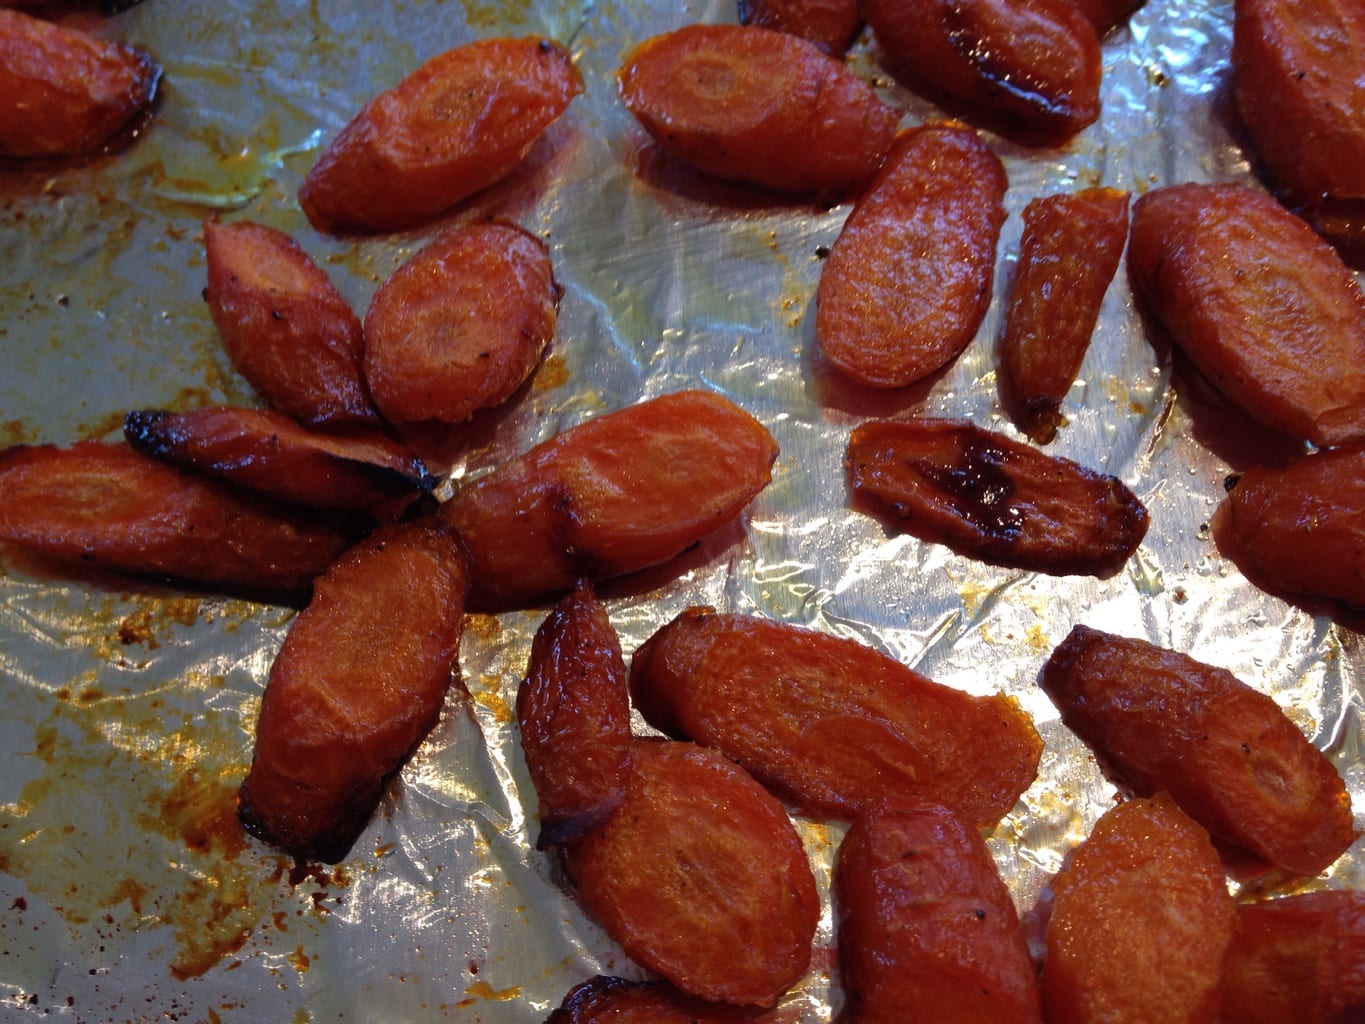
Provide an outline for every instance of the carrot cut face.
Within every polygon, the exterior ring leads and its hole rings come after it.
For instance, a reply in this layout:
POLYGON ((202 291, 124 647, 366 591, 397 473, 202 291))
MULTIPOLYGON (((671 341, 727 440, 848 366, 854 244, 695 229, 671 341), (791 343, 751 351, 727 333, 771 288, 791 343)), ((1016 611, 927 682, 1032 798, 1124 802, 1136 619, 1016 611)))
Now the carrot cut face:
POLYGON ((852 42, 862 24, 857 0, 739 0, 738 10, 741 23, 788 33, 803 38, 831 56, 842 57, 852 42))
POLYGON ((894 801, 867 808, 854 820, 840 846, 835 871, 839 956, 849 1024, 877 1024, 904 1021, 909 1006, 920 1019, 970 1024, 1041 1024, 1040 992, 1012 898, 977 830, 940 805, 894 801))
POLYGON ((788 193, 839 197, 860 187, 872 176, 890 146, 899 117, 860 78, 814 45, 786 32, 732 25, 692 25, 644 41, 627 55, 617 79, 624 104, 665 152, 707 174, 788 193))
POLYGON ((344 857, 369 820, 389 780, 436 723, 457 662, 468 579, 459 538, 435 516, 383 528, 346 553, 316 583, 312 600, 295 619, 271 669, 256 727, 256 740, 251 769, 241 787, 239 815, 247 830, 299 858, 336 862, 344 857))
POLYGON ((1052 1024, 1104 1021, 1114 1024, 1154 1024, 1160 1022, 1211 1024, 1219 1020, 1220 986, 1223 960, 1233 934, 1235 911, 1217 855, 1206 833, 1164 796, 1123 802, 1106 813, 1052 882, 1054 901, 1047 929, 1042 985, 1045 1018, 1052 1024))
POLYGON ((1117 269, 1127 236, 1128 194, 1110 189, 1091 189, 1072 194, 1054 194, 1032 200, 1025 209, 1020 251, 998 351, 1002 397, 1014 420, 1036 444, 1051 442, 1063 420, 1059 408, 1080 368, 1094 331, 1104 295, 1117 269))
POLYGON ((208 279, 204 295, 226 351, 233 364, 271 406, 309 426, 323 428, 376 427, 380 422, 361 377, 362 323, 326 275, 291 237, 275 229, 246 221, 224 224, 210 217, 204 224, 208 279))
POLYGON ((376 293, 364 319, 364 376, 376 404, 391 422, 440 421, 454 423, 507 399, 530 376, 555 332, 559 292, 545 243, 513 224, 476 224, 447 234, 422 249, 387 280, 376 293))
POLYGON ((1148 514, 1139 499, 1117 478, 1095 472, 1070 461, 1049 456, 1028 445, 958 420, 869 421, 852 431, 845 459, 851 488, 890 509, 901 528, 925 541, 945 544, 961 554, 992 563, 1057 575, 1082 574, 1107 576, 1119 571, 1141 542, 1148 527, 1148 514))
POLYGON ((925 378, 954 360, 973 338, 989 307, 997 241, 1005 215, 1003 200, 1007 184, 1003 165, 973 131, 948 125, 927 125, 901 134, 882 168, 850 213, 824 265, 817 293, 816 339, 825 356, 837 369, 860 383, 883 388, 903 387, 925 378))
POLYGON ((582 582, 556 605, 534 636, 527 674, 518 691, 516 705, 521 745, 539 802, 540 831, 537 848, 567 843, 604 824, 624 799, 631 728, 626 669, 615 630, 590 585, 582 582))
POLYGON ((162 68, 149 54, 122 43, 106 40, 15 11, 0 9, 0 156, 18 158, 48 158, 86 155, 131 140, 133 126, 152 108, 162 68))
POLYGON ((733 520, 768 483, 778 450, 775 440, 757 420, 725 398, 707 391, 684 391, 655 398, 575 426, 464 486, 442 506, 441 514, 459 530, 469 548, 473 583, 471 606, 489 610, 516 607, 570 589, 579 578, 603 580, 661 564, 733 520))
POLYGON ((1186 184, 1150 191, 1135 202, 1128 259, 1135 289, 1191 362, 1220 392, 1254 419, 1287 435, 1321 445, 1338 445, 1365 438, 1365 297, 1335 250, 1269 195, 1246 186, 1186 184))
POLYGON ((309 172, 299 192, 299 202, 312 225, 322 231, 388 231, 417 226, 512 173, 548 127, 559 118, 582 89, 582 81, 567 49, 551 39, 531 38, 478 40, 455 48, 427 61, 394 87, 371 100, 326 147, 309 172))
POLYGON ((758 1015, 751 1009, 706 1001, 686 994, 664 982, 643 982, 599 975, 577 986, 568 993, 561 1005, 552 1012, 545 1024, 742 1024, 756 1019, 758 1015))
POLYGON ((717 752, 690 744, 638 739, 632 744, 625 799, 607 823, 568 847, 566 864, 586 907, 637 963, 661 975, 681 990, 708 1000, 744 1005, 770 1006, 806 973, 820 906, 806 852, 784 808, 746 773, 717 752))
POLYGON ((782 798, 815 815, 851 819, 862 806, 894 795, 943 804, 970 823, 989 827, 1010 811, 1035 776, 1043 745, 1029 717, 1006 696, 977 697, 936 683, 891 658, 852 640, 754 617, 694 608, 683 613, 651 636, 632 656, 630 683, 634 704, 655 728, 721 750, 782 798))

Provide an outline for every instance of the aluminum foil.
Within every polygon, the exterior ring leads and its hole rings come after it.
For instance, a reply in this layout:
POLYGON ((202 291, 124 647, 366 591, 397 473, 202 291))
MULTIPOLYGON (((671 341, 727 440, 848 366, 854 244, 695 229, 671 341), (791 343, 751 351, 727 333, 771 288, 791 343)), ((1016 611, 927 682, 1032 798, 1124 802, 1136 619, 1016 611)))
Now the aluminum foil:
MULTIPOLYGON (((661 165, 616 96, 612 74, 634 42, 693 21, 734 21, 732 3, 349 0, 149 0, 117 16, 76 15, 77 24, 150 48, 166 68, 159 116, 130 150, 81 168, 0 172, 0 435, 7 444, 115 435, 127 409, 257 401, 224 356, 204 305, 203 217, 249 217, 290 231, 362 312, 378 284, 441 227, 494 213, 546 237, 564 294, 557 340, 532 382, 505 407, 464 427, 413 439, 452 484, 583 419, 685 386, 719 390, 759 417, 782 445, 773 480, 740 521, 669 566, 604 591, 627 655, 661 624, 696 602, 763 615, 861 639, 953 687, 1018 695, 1047 741, 1040 777, 988 840, 1026 922, 1053 871, 1112 801, 1114 790, 1035 685, 1040 664, 1077 621, 1148 639, 1226 668, 1273 695, 1346 775, 1360 819, 1365 803, 1360 720, 1365 655, 1359 634, 1255 590, 1215 548, 1208 527, 1228 475, 1257 455, 1233 432, 1206 429, 1192 390, 1146 339, 1122 272, 1110 288, 1093 344, 1063 410, 1069 421, 1050 450, 1125 479, 1151 510, 1152 530, 1124 572, 1108 580, 1055 578, 988 566, 900 535, 850 508, 841 462, 849 427, 872 415, 951 414, 1011 433, 997 398, 994 346, 1026 201, 1038 194, 1102 184, 1134 191, 1185 181, 1254 181, 1226 114, 1230 5, 1220 0, 1152 0, 1104 44, 1103 117, 1062 150, 1029 150, 988 135, 1011 180, 992 309, 971 347, 932 385, 877 394, 841 381, 813 352, 813 301, 822 261, 850 208, 788 204, 661 165), (296 189, 321 146, 367 99, 437 52, 477 37, 548 33, 571 47, 587 88, 514 176, 419 233, 338 240, 314 233, 297 208, 296 189)), ((467 694, 453 689, 443 720, 406 767, 347 860, 327 869, 304 867, 241 834, 233 814, 265 678, 293 614, 287 609, 108 580, 56 576, 9 553, 0 584, 0 1019, 102 1021, 542 1020, 572 986, 596 973, 641 974, 580 908, 554 861, 532 850, 535 805, 518 746, 512 703, 542 611, 469 618, 461 654, 467 694)), ((840 1006, 827 880, 842 827, 797 819, 826 901, 810 976, 776 1011, 781 1020, 826 1021, 840 1006)), ((890 81, 864 37, 849 61, 915 124, 939 112, 890 81)), ((1324 876, 1298 886, 1360 886, 1364 858, 1358 846, 1324 876)))

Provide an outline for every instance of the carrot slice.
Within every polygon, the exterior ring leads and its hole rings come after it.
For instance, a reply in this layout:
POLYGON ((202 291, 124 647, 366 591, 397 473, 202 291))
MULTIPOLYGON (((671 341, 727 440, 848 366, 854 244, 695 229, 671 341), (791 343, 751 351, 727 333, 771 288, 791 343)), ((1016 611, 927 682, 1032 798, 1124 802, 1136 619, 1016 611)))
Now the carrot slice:
POLYGON ((746 182, 786 193, 840 196, 865 184, 882 161, 894 135, 899 115, 844 65, 797 36, 762 28, 730 25, 692 25, 646 40, 630 52, 617 76, 623 103, 665 152, 712 176, 746 182))
POLYGON ((1062 721, 1094 749, 1119 777, 1143 796, 1166 790, 1182 809, 1214 835, 1290 870, 1315 875, 1336 860, 1356 839, 1346 785, 1330 761, 1312 745, 1273 700, 1223 670, 1140 640, 1123 638, 1078 625, 1050 656, 1039 683, 1062 712, 1062 721))
POLYGON ((239 815, 247 830, 302 859, 342 860, 369 820, 390 779, 436 723, 457 662, 467 578, 459 537, 435 516, 383 528, 346 553, 315 583, 313 599, 296 618, 271 668, 258 720, 252 766, 241 788, 239 815))
POLYGON ((162 68, 148 53, 119 42, 106 40, 17 12, 0 9, 0 156, 20 158, 45 158, 83 155, 132 140, 136 124, 151 109, 162 68))
POLYGON ((208 479, 189 476, 122 445, 88 441, 67 446, 15 446, 0 453, 0 540, 67 562, 89 563, 104 568, 293 601, 306 596, 313 581, 355 537, 353 530, 296 515, 208 479))
POLYGON ((1118 267, 1127 236, 1128 194, 1110 189, 1091 189, 1072 194, 1054 194, 1034 199, 1026 206, 1019 256, 998 351, 1001 394, 1016 423, 1039 445, 1052 440, 1063 421, 1059 407, 1080 368, 1097 322, 1103 297, 1118 267))
POLYGON ((769 481, 778 446, 760 422, 720 395, 699 391, 685 391, 656 398, 576 426, 470 482, 442 506, 442 514, 461 532, 470 550, 473 582, 472 607, 504 610, 570 589, 579 578, 608 579, 665 562, 734 519, 769 481))
POLYGON ((980 834, 942 806, 895 801, 865 808, 854 820, 840 846, 834 873, 840 964, 849 1024, 905 1021, 908 1006, 918 1019, 970 1024, 1041 1024, 1040 993, 1013 901, 980 834))
POLYGON ((1155 798, 1126 801, 1106 812, 1052 882, 1054 900, 1047 930, 1042 989, 1046 1019, 1052 1024, 1104 1021, 1114 1024, 1152 1024, 1166 1021, 1193 1024, 1214 1024, 1219 1018, 1220 969, 1234 929, 1235 911, 1217 854, 1204 831, 1163 794, 1155 798))
POLYGON ((831 56, 842 57, 852 42, 862 24, 857 0, 739 0, 738 11, 741 23, 788 33, 803 38, 831 56))
POLYGON ((522 749, 539 802, 540 831, 536 846, 541 849, 571 841, 604 824, 624 799, 626 762, 632 734, 626 670, 616 633, 590 585, 581 581, 572 593, 558 603, 535 634, 527 674, 518 691, 516 705, 522 749))
POLYGON ((993 563, 1056 575, 1079 574, 1106 576, 1119 571, 1145 537, 1149 515, 1137 497, 1116 478, 1093 471, 1068 460, 1048 456, 1032 447, 960 420, 869 421, 852 431, 846 457, 851 489, 883 504, 896 516, 900 527, 925 541, 945 544, 962 554, 993 563))
POLYGON ((545 1024, 742 1024, 756 1019, 757 1015, 752 1009, 705 1001, 686 994, 663 982, 644 982, 599 975, 573 988, 547 1020, 545 1024))
POLYGON ((568 848, 566 864, 586 907, 632 958, 684 991, 706 999, 740 1005, 772 1005, 807 969, 820 908, 813 877, 802 843, 781 805, 738 767, 715 751, 689 744, 639 739, 632 744, 625 799, 609 821, 568 848))
POLYGON ((950 125, 926 125, 900 135, 883 167, 851 212, 823 267, 817 295, 816 337, 827 359, 838 369, 861 383, 884 388, 902 387, 921 380, 954 360, 976 334, 990 303, 996 246, 1005 214, 1003 199, 1007 184, 1003 165, 973 131, 950 125))
POLYGON ((893 659, 852 640, 750 616, 691 608, 664 626, 635 651, 629 680, 635 705, 656 729, 720 749, 782 798, 816 815, 850 819, 863 805, 897 794, 948 806, 968 822, 989 827, 1010 811, 1035 776, 1043 745, 1031 721, 1014 700, 1003 695, 977 697, 934 682, 893 659))
POLYGON ((517 39, 485 39, 459 46, 427 61, 394 87, 371 100, 322 152, 299 191, 299 201, 310 222, 321 231, 392 230, 417 226, 512 173, 548 127, 561 116, 583 85, 567 49, 551 39, 529 37, 517 39))
POLYGON ((361 376, 362 332, 360 320, 324 273, 292 238, 276 229, 246 221, 224 224, 211 217, 204 224, 208 277, 204 295, 227 352, 235 367, 271 405, 307 425, 325 428, 379 425, 379 417, 372 405, 361 376))
POLYGON ((1283 198, 1358 265, 1365 256, 1365 87, 1365 10, 1353 0, 1238 0, 1234 5, 1232 64, 1236 106, 1262 164, 1283 198))
POLYGON ((505 401, 530 376, 554 334, 561 289, 557 286, 546 246, 533 235, 510 223, 476 224, 448 233, 422 249, 378 289, 365 316, 364 375, 377 406, 391 422, 463 421, 480 409, 505 401))
POLYGON ((209 407, 182 412, 148 410, 128 412, 124 422, 125 439, 138 451, 184 469, 200 472, 287 503, 309 507, 372 510, 396 498, 431 489, 433 481, 418 458, 389 437, 377 432, 339 436, 311 432, 283 414, 265 410, 225 407, 209 407))
POLYGON ((1153 313, 1198 370, 1230 400, 1259 422, 1293 437, 1328 446, 1365 438, 1365 297, 1335 250, 1269 195, 1245 186, 1187 184, 1151 191, 1135 202, 1128 259, 1135 287, 1153 313))

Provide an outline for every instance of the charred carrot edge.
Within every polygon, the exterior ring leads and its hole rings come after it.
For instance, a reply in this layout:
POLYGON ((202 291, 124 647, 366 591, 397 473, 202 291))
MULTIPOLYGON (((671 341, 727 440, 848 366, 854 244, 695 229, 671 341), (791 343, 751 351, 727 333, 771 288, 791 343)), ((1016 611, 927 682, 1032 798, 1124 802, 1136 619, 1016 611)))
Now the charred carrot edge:
POLYGON ((742 1024, 756 1019, 758 1012, 751 1009, 709 1002, 681 992, 665 982, 628 980, 623 978, 598 975, 574 987, 547 1019, 546 1024, 715 1024, 742 1024))

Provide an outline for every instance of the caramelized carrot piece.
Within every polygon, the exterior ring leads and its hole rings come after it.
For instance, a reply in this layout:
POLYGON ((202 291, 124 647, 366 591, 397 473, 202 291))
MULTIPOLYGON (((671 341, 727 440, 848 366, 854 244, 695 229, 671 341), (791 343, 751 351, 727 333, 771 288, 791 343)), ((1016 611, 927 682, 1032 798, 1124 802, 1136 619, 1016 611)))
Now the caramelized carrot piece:
POLYGON ((807 855, 783 807, 737 766, 715 751, 689 744, 639 739, 632 744, 624 801, 607 823, 568 847, 566 865, 587 909, 636 962, 664 977, 681 990, 708 1000, 744 1005, 770 1006, 806 973, 820 904, 807 855))
POLYGON ((309 426, 325 428, 379 425, 379 417, 372 405, 361 376, 362 332, 360 320, 324 273, 292 238, 276 229, 246 221, 224 224, 211 217, 204 224, 208 277, 204 296, 227 353, 236 368, 272 406, 309 426))
POLYGON ((986 126, 1026 143, 1054 144, 1066 140, 1094 122, 1099 115, 1100 48, 1094 27, 1070 0, 867 0, 862 8, 889 70, 911 89, 958 106, 986 126))
POLYGON ((1235 912, 1220 861, 1206 833, 1163 794, 1156 798, 1129 800, 1107 811, 1052 882, 1054 901, 1047 929, 1042 988, 1045 1015, 1050 1024, 1078 1024, 1101 1021, 1111 1024, 1214 1024, 1219 1018, 1219 987, 1223 960, 1234 929, 1235 912))
POLYGON ((340 436, 311 432, 280 412, 230 407, 207 407, 183 412, 147 410, 127 413, 124 423, 125 438, 137 451, 181 468, 215 476, 235 485, 288 503, 310 507, 370 510, 399 497, 430 489, 433 481, 418 458, 386 435, 376 432, 340 436))
POLYGON ((643 982, 599 975, 573 988, 545 1024, 742 1024, 756 1019, 757 1015, 752 1009, 705 1001, 686 994, 663 982, 643 982))
POLYGON ((1358 265, 1365 256, 1365 93, 1360 84, 1365 78, 1365 9, 1352 0, 1237 0, 1234 6, 1232 63, 1235 103, 1260 160, 1282 197, 1358 265))
POLYGON ((1365 438, 1365 297, 1335 250, 1267 194, 1244 186, 1187 184, 1151 191, 1135 202, 1128 259, 1136 290, 1197 369, 1231 401, 1260 422, 1283 433, 1321 445, 1335 445, 1365 438))
POLYGON ((661 564, 734 519, 769 481, 778 446, 760 422, 723 397, 708 392, 685 391, 656 398, 573 427, 460 489, 442 508, 442 514, 460 531, 470 550, 473 585, 471 607, 504 610, 570 589, 580 577, 600 581, 661 564))
POLYGON ((1237 910, 1237 926, 1227 959, 1224 975, 1223 1021, 1238 1024, 1342 1024, 1365 1019, 1365 892, 1333 889, 1240 905, 1237 910))
POLYGON ((894 660, 853 640, 753 617, 692 608, 665 625, 635 651, 629 680, 635 705, 650 723, 668 734, 718 748, 782 798, 815 815, 851 819, 862 806, 895 794, 946 805, 969 823, 990 827, 1010 810, 1035 777, 1043 745, 1031 721, 1014 700, 1003 695, 980 698, 936 683, 894 660))
POLYGON ((1127 236, 1128 194, 1110 189, 1091 189, 1073 194, 1054 194, 1034 199, 1026 206, 1019 256, 999 347, 1001 394, 1015 421, 1036 444, 1051 442, 1063 420, 1059 407, 1077 374, 1090 343, 1104 296, 1118 266, 1127 236))
POLYGON ((88 441, 68 446, 15 446, 0 453, 0 540, 62 561, 86 563, 122 572, 161 577, 265 597, 294 601, 306 595, 313 581, 354 538, 354 530, 286 513, 275 506, 207 479, 189 476, 122 445, 88 441))
POLYGON ((831 56, 842 57, 861 27, 861 17, 857 0, 739 0, 738 11, 741 23, 788 33, 803 38, 831 56))
POLYGON ((556 284, 546 245, 530 233, 508 223, 486 223, 455 230, 424 247, 377 290, 364 320, 364 375, 377 406, 391 422, 433 421, 458 422, 511 396, 531 374, 554 334, 561 290, 556 284))
POLYGON ((839 848, 834 877, 838 925, 838 945, 848 1024, 877 1024, 904 1021, 911 1006, 917 1019, 970 1024, 1041 1024, 1040 993, 1013 901, 978 831, 938 805, 893 801, 865 808, 853 822, 839 848))
POLYGON ((545 131, 582 90, 582 81, 565 47, 547 38, 528 37, 516 39, 484 39, 460 46, 428 60, 393 88, 372 99, 323 150, 299 191, 299 201, 310 222, 321 231, 402 229, 419 225, 512 173, 545 131))
POLYGON ((1221 550, 1239 564, 1253 582, 1284 594, 1332 599, 1365 610, 1365 450, 1355 448, 1324 451, 1304 457, 1283 468, 1255 468, 1240 475, 1214 519, 1214 536, 1221 550))
POLYGON ((534 635, 527 675, 518 690, 516 706, 522 748, 539 803, 540 830, 538 849, 571 841, 605 823, 624 798, 627 760, 631 731, 626 670, 616 633, 590 585, 581 581, 572 593, 559 602, 534 635))
POLYGON ((973 338, 989 307, 997 241, 1005 215, 1003 200, 1007 182, 1002 164, 973 131, 949 125, 927 125, 900 135, 880 172, 852 210, 823 267, 817 295, 816 337, 827 359, 842 372, 864 384, 885 388, 904 387, 928 376, 954 360, 973 338))
POLYGON ((252 765, 240 791, 239 816, 248 831, 300 858, 335 862, 344 857, 368 822, 390 779, 436 723, 457 663, 468 577, 458 536, 435 516, 383 528, 343 555, 315 584, 312 601, 295 619, 271 669, 259 715, 252 765))
POLYGON ((852 490, 884 504, 897 518, 902 528, 925 541, 945 544, 964 555, 997 564, 1057 575, 1080 574, 1107 576, 1119 571, 1141 542, 1148 527, 1148 514, 1139 499, 1116 478, 1095 472, 1070 461, 1048 456, 1028 445, 958 420, 918 420, 866 422, 851 433, 846 459, 852 490))
POLYGON ((841 196, 864 185, 881 163, 893 138, 899 116, 843 64, 797 36, 762 28, 731 25, 692 25, 646 40, 628 54, 617 79, 624 104, 664 151, 707 174, 788 193, 841 196))
POLYGON ((1297 873, 1317 874, 1338 858, 1355 839, 1350 799, 1343 781, 1330 761, 1314 747, 1271 699, 1225 671, 1179 653, 1078 625, 1052 654, 1041 675, 1041 685, 1061 711, 1063 722, 1092 747, 1120 778, 1143 796, 1166 790, 1178 805, 1212 834, 1297 873))
POLYGON ((161 74, 160 66, 149 54, 123 43, 99 39, 84 32, 0 8, 0 157, 42 158, 84 155, 132 139, 135 123, 151 109, 161 74))

